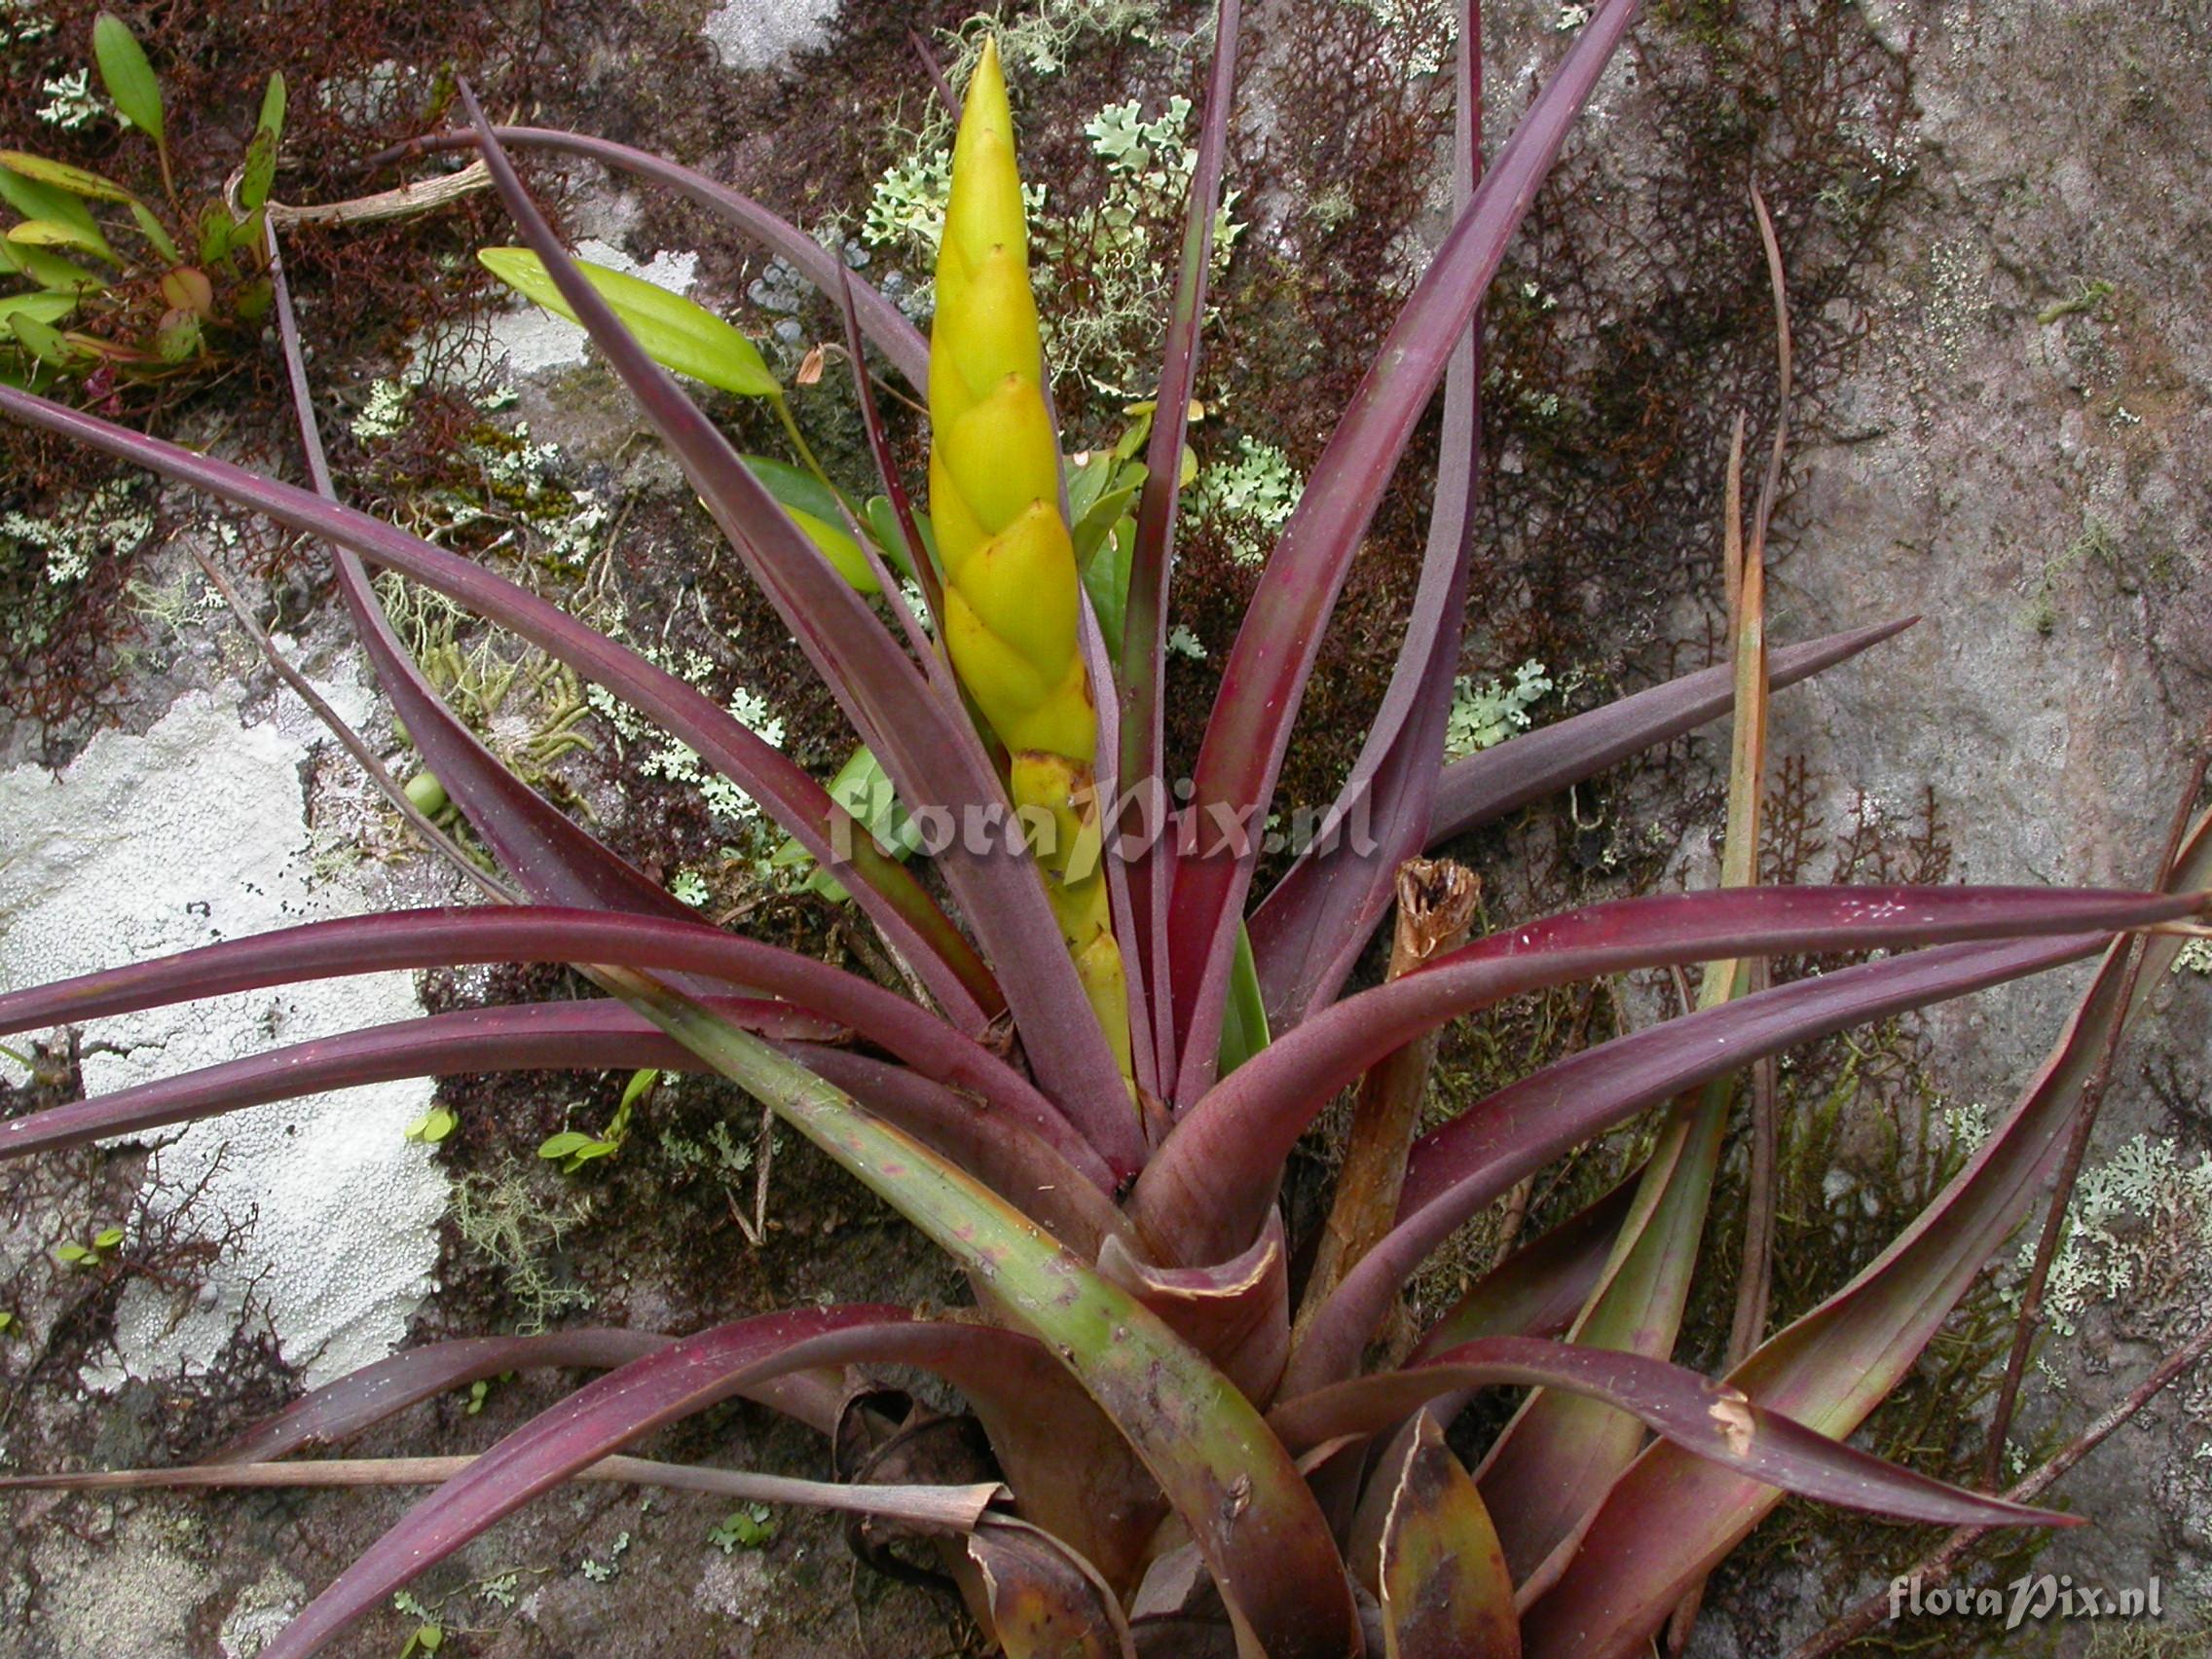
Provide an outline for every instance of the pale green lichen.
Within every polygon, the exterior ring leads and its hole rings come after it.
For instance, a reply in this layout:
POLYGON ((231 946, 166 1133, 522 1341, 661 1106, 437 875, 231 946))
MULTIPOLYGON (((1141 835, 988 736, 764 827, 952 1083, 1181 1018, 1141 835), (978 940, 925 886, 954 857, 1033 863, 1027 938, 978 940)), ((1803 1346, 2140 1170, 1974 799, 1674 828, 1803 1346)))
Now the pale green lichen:
POLYGON ((104 484, 85 496, 72 498, 45 515, 14 510, 0 514, 0 567, 20 573, 18 602, 0 623, 12 648, 34 651, 48 645, 78 604, 85 581, 103 564, 130 558, 151 538, 157 524, 139 479, 120 479, 104 484), (20 582, 20 577, 36 577, 35 585, 20 582))
POLYGON ((1991 1112, 1987 1104, 1978 1102, 1956 1104, 1946 1101, 1940 1108, 1940 1124, 1945 1145, 1963 1157, 1976 1150, 1987 1138, 1991 1129, 1991 1112))
MULTIPOLYGON (((1037 257, 1036 273, 1048 349, 1058 370, 1079 375, 1096 390, 1113 397, 1139 396, 1155 338, 1173 287, 1172 255, 1197 154, 1189 138, 1194 107, 1179 94, 1149 119, 1135 98, 1104 106, 1083 129, 1106 174, 1095 203, 1060 209, 1038 184, 1023 185, 1037 257), (1077 273, 1085 290, 1066 304, 1053 305, 1063 274, 1077 273)), ((921 271, 934 263, 951 179, 947 129, 940 125, 901 135, 908 151, 879 176, 862 224, 864 241, 908 259, 921 271)), ((1226 192, 1215 224, 1214 258, 1224 268, 1244 226, 1232 215, 1237 193, 1226 192)))
POLYGON ((2212 977, 2212 939, 2193 938, 2183 943, 2169 971, 2176 973, 2187 971, 2201 976, 2212 977))
POLYGON ((707 1174, 733 1188, 737 1177, 752 1170, 756 1157, 752 1148, 736 1143, 725 1123, 718 1119, 708 1124, 705 1141, 686 1136, 672 1128, 661 1128, 657 1137, 661 1151, 678 1169, 692 1174, 707 1174))
POLYGON ((14 511, 0 514, 0 542, 13 543, 0 557, 15 561, 32 552, 42 559, 44 581, 58 586, 82 582, 101 557, 122 557, 133 551, 153 533, 155 522, 152 508, 138 500, 140 480, 124 478, 101 485, 89 496, 49 518, 14 511))
POLYGON ((1532 723, 1529 711, 1556 688, 1542 662, 1529 660, 1518 666, 1509 684, 1493 679, 1478 684, 1464 676, 1456 682, 1453 704, 1448 717, 1446 751, 1449 757, 1459 757, 1493 746, 1532 723))
POLYGON ((31 0, 0 0, 0 50, 42 39, 52 34, 57 26, 54 18, 31 0))
POLYGON ((357 440, 370 441, 393 438, 406 428, 409 418, 409 408, 415 388, 410 383, 391 379, 379 379, 372 384, 361 411, 350 424, 350 432, 357 440))
POLYGON ((2050 634, 2058 619, 2057 592, 2065 576, 2096 563, 2109 568, 2118 567, 2122 553, 2120 542, 2108 525, 2093 516, 2085 517, 2082 529, 2060 556, 2046 563, 2031 586, 2021 620, 2039 634, 2050 634))
POLYGON ((552 1264, 566 1234, 589 1216, 589 1200, 579 1198, 540 1198, 520 1167, 510 1163, 496 1175, 475 1172, 453 1187, 453 1217, 462 1244, 502 1272, 507 1291, 520 1306, 517 1333, 534 1335, 559 1314, 591 1307, 594 1298, 582 1287, 562 1281, 552 1264))
POLYGON ((987 33, 996 35, 1003 60, 1022 71, 1047 78, 1063 72, 1072 53, 1088 38, 1129 39, 1140 44, 1153 44, 1168 11, 1164 0, 1045 0, 1029 15, 1013 20, 983 13, 970 18, 958 32, 960 50, 951 73, 955 85, 964 85, 987 33))
MULTIPOLYGON (((2155 1324, 2169 1310, 2197 1308, 2212 1292, 2212 1154, 2189 1161, 2173 1141, 2136 1135, 2107 1162, 2083 1172, 2069 1207, 2066 1236, 2052 1264, 2046 1295, 2046 1316, 2060 1336, 2072 1337, 2081 1316, 2095 1304, 2124 1302, 2130 1320, 2155 1324)), ((2023 1245, 2023 1265, 2035 1247, 2032 1236, 2023 1245)))
POLYGON ((73 131, 86 128, 109 113, 108 105, 91 87, 89 70, 80 68, 60 76, 46 79, 40 88, 50 100, 35 112, 40 120, 63 131, 73 131))
MULTIPOLYGON (((626 744, 645 747, 646 752, 636 763, 637 772, 697 789, 719 821, 731 831, 760 828, 761 821, 757 806, 735 783, 705 766, 696 751, 654 726, 645 716, 602 686, 594 683, 584 691, 589 706, 613 729, 618 755, 626 744)), ((772 747, 781 748, 787 737, 786 723, 760 695, 740 686, 725 704, 731 716, 772 747)), ((715 667, 703 651, 687 650, 679 657, 648 643, 632 643, 641 655, 694 686, 705 685, 715 667)), ((621 633, 618 623, 610 632, 621 633)))
POLYGON ((1304 480, 1282 449, 1248 435, 1239 437, 1235 457, 1203 464, 1189 489, 1188 510, 1222 538, 1232 557, 1241 564, 1264 564, 1277 534, 1289 520, 1303 494, 1304 480))

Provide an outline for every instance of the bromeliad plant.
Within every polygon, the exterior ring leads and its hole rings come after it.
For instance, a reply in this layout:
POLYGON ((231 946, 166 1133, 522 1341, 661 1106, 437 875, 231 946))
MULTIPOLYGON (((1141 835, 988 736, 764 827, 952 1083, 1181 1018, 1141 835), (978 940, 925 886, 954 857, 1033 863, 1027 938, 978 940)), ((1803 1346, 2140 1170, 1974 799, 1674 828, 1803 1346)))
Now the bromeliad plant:
POLYGON ((1636 9, 1606 0, 1479 184, 1476 17, 1464 19, 1456 219, 1327 448, 1257 587, 1180 814, 1166 815, 1161 711, 1173 527, 1238 39, 1237 0, 1224 0, 1177 295, 1115 628, 1102 628, 1079 577, 1026 276, 1012 119, 990 56, 968 89, 933 342, 804 237, 739 195, 661 159, 569 132, 475 125, 435 143, 479 150, 541 271, 600 346, 819 670, 905 807, 957 827, 925 869, 881 847, 820 784, 687 685, 493 572, 332 499, 280 280, 276 289, 314 491, 294 488, 10 389, 0 409, 318 537, 399 717, 499 866, 488 905, 320 923, 0 997, 0 1033, 313 977, 499 960, 572 963, 608 996, 451 1014, 308 1044, 0 1123, 6 1158, 392 1076, 556 1067, 711 1069, 734 1080, 901 1212, 968 1273, 977 1307, 953 1317, 871 1305, 765 1313, 681 1338, 598 1329, 431 1345, 322 1388, 194 1469, 98 1479, 227 1484, 443 1480, 263 1651, 299 1659, 522 1504, 572 1478, 633 1480, 851 1511, 935 1554, 1009 1654, 1512 1655, 1595 1659, 1636 1653, 1786 1491, 1926 1522, 1988 1527, 2062 1520, 1885 1464, 1842 1442, 1904 1373, 2027 1204, 2079 1112, 2083 1082, 2136 1002, 2125 954, 2147 929, 2149 962, 2204 907, 2212 828, 2180 839, 2157 891, 1750 887, 1765 695, 1894 632, 1881 627, 1765 654, 1758 569, 1766 506, 1728 548, 1736 660, 1440 767, 1466 589, 1477 428, 1472 330, 1485 284, 1636 9), (2103 952, 2106 961, 2051 1060, 1960 1176, 1850 1288, 1772 1337, 1754 1307, 1740 1358, 1717 1380, 1670 1362, 1727 1110, 1722 1081, 1793 1044, 2103 952), (865 374, 855 376, 896 527, 932 625, 926 630, 857 522, 845 525, 880 598, 857 592, 564 254, 508 161, 514 146, 590 157, 683 193, 769 243, 841 302, 856 369, 865 342, 930 400, 935 556, 893 468, 865 374), (632 704, 747 792, 847 890, 911 973, 912 994, 710 927, 508 774, 428 689, 369 597, 368 566, 399 571, 511 629, 632 704), (1426 848, 1724 712, 1739 714, 1725 888, 1592 906, 1456 944, 1451 875, 1410 865, 1426 848), (1255 906, 1256 841, 1331 608, 1398 458, 1440 383, 1446 453, 1419 597, 1381 716, 1331 817, 1370 831, 1315 844, 1255 906), (1413 1139, 1423 1042, 1444 1023, 1519 993, 1627 970, 1711 963, 1697 1011, 1561 1060, 1413 1139), (1422 1335, 1404 1364, 1367 1370, 1367 1346, 1430 1253, 1534 1169, 1655 1106, 1669 1109, 1637 1183, 1515 1253, 1422 1335), (530 1365, 608 1372, 473 1459, 296 1459, 442 1390, 530 1365), (813 1483, 622 1456, 653 1429, 741 1394, 832 1433, 850 1479, 813 1483), (1361 1084, 1356 1177, 1295 1321, 1277 1186, 1293 1144, 1333 1097, 1361 1084), (1439 1430, 1472 1390, 1537 1389, 1489 1463, 1470 1476, 1439 1430), (890 1361, 935 1370, 968 1401, 971 1434, 949 1434, 846 1368, 890 1361), (1878 960, 1760 990, 1757 958, 1858 950, 1878 960), (1403 906, 1390 980, 1345 994, 1396 887, 1403 906))

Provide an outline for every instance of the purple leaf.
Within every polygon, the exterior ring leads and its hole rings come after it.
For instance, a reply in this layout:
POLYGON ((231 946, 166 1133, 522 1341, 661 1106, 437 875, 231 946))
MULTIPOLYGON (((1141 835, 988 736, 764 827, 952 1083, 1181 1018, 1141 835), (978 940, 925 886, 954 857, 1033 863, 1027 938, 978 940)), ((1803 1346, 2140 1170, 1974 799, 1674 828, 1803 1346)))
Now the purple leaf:
POLYGON ((1555 1387, 1611 1404, 1695 1456, 1794 1494, 1902 1519, 1950 1526, 2075 1526, 2080 1520, 1946 1485, 1818 1434, 1795 1421, 1755 1404, 1733 1386, 1646 1356, 1524 1338, 1498 1337, 1464 1344, 1413 1368, 1349 1381, 1287 1400, 1270 1413, 1269 1421, 1287 1445, 1304 1450, 1342 1436, 1384 1432, 1440 1393, 1495 1385, 1555 1387))
MULTIPOLYGON (((1187 197, 1181 262, 1163 348, 1154 419, 1146 454, 1147 475, 1139 502, 1120 648, 1119 698, 1121 717, 1120 776, 1132 788, 1146 788, 1164 778, 1162 708, 1168 580, 1183 455, 1199 352, 1240 34, 1241 0, 1224 0, 1217 10, 1215 49, 1195 166, 1187 197)), ((1156 1068, 1163 1088, 1174 1074, 1173 1032, 1164 961, 1168 888, 1161 834, 1146 836, 1128 874, 1136 929, 1129 953, 1131 969, 1147 987, 1156 1068)))
MULTIPOLYGON (((504 868, 533 897, 544 903, 597 906, 673 919, 689 914, 684 905, 577 827, 503 765, 446 705, 407 654, 372 590, 367 571, 351 549, 330 545, 339 590, 378 678, 424 761, 504 868)), ((313 411, 289 286, 274 232, 268 236, 273 295, 295 416, 311 480, 318 496, 337 501, 313 411)))
MULTIPOLYGON (((2087 1080, 2116 1022, 2132 1018, 2164 979, 2181 940, 2148 940, 2134 1004, 2120 1008, 2127 941, 2112 947, 2052 1052, 2006 1118, 1936 1200, 1852 1283, 1761 1346, 1728 1380, 1763 1403, 1837 1436, 1851 1433, 1913 1363, 1967 1287, 2023 1218, 2063 1152, 2087 1080)), ((1772 1495, 1653 1447, 1616 1482, 1553 1588, 1529 1609, 1533 1652, 1552 1659, 1631 1653, 1665 1619, 1680 1595, 1743 1537, 1772 1506, 1772 1495)), ((2212 820, 2199 820, 2176 865, 2176 886, 2212 881, 2212 820)))
POLYGON ((650 1332, 585 1328, 527 1336, 454 1340, 399 1352, 359 1369, 302 1397, 280 1413, 229 1441, 206 1458, 212 1462, 246 1463, 273 1461, 298 1451, 329 1448, 409 1407, 473 1382, 536 1367, 609 1370, 666 1346, 672 1339, 650 1332))
MULTIPOLYGON (((1251 918, 1252 946, 1272 1030, 1277 1037, 1338 995, 1390 903, 1396 872, 1431 841, 1430 823, 1458 665, 1474 530, 1473 506, 1482 461, 1480 308, 1454 351, 1446 377, 1441 457, 1421 571, 1390 682, 1362 748, 1318 834, 1325 845, 1348 818, 1364 824, 1371 845, 1345 844, 1317 864, 1303 860, 1269 899, 1279 899, 1303 866, 1313 868, 1312 892, 1302 900, 1295 889, 1271 921, 1267 903, 1251 918)), ((1483 103, 1479 4, 1465 6, 1456 69, 1455 210, 1465 212, 1480 175, 1483 103)))
MULTIPOLYGON (((319 1039, 0 1122, 0 1161, 313 1093, 410 1077, 565 1069, 703 1069, 693 1053, 617 1001, 595 1000, 461 1011, 319 1039)), ((1049 1135, 964 1093, 843 1049, 800 1044, 793 1049, 801 1064, 866 1099, 870 1108, 974 1170, 1078 1247, 1127 1228, 1098 1184, 1107 1172, 1062 1119, 1049 1135)), ((711 1006, 733 1018, 779 1022, 790 1014, 784 1005, 717 1001, 711 1006)))
POLYGON ((1949 940, 2120 930, 2173 919, 2198 907, 2198 898, 2040 888, 1928 888, 1868 886, 1746 890, 1678 895, 1600 904, 1491 935, 1393 982, 1348 998, 1291 1031, 1226 1079, 1184 1116, 1140 1179, 1131 1207, 1140 1225, 1179 1261, 1212 1262, 1248 1244, 1272 1198, 1273 1175, 1316 1112, 1376 1060, 1448 1020, 1515 994, 1628 970, 1741 956, 1895 948, 1949 940))
POLYGON ((1596 1287, 1634 1196, 1637 1176, 1633 1172, 1599 1200, 1514 1252, 1483 1277, 1423 1333, 1412 1355, 1417 1363, 1458 1344, 1493 1335, 1552 1337, 1564 1334, 1596 1287))
MULTIPOLYGON (((1733 667, 1725 662, 1527 733, 1447 765, 1439 782, 1431 844, 1458 835, 1600 772, 1633 755, 1681 735, 1726 714, 1732 705, 1733 667)), ((1773 650, 1768 665, 1770 691, 1809 679, 1915 625, 1918 617, 1906 617, 1773 650)))
POLYGON ((1579 1143, 1646 1108, 1790 1046, 2077 960, 2103 944, 2101 934, 2048 940, 1942 946, 1795 982, 1640 1031, 1561 1061, 1493 1095, 1417 1146, 1397 1225, 1345 1280, 1311 1325, 1284 1386, 1313 1387, 1349 1374, 1365 1342, 1411 1272, 1459 1226, 1524 1176, 1579 1143))
POLYGON ((696 1414, 757 1383, 800 1370, 852 1361, 899 1361, 934 1368, 959 1362, 964 1376, 988 1378, 988 1365, 974 1363, 977 1352, 1017 1346, 1027 1340, 987 1326, 920 1323, 903 1308, 864 1306, 767 1314, 682 1339, 594 1381, 508 1436, 424 1500, 358 1557, 263 1650, 264 1659, 306 1659, 394 1592, 536 1496, 653 1430, 696 1414))
POLYGON ((0 412, 156 472, 303 532, 349 547, 370 562, 395 569, 497 621, 637 707, 742 789, 841 881, 904 954, 950 1014, 979 1030, 981 1014, 1004 1006, 989 971, 910 871, 882 852, 807 773, 692 686, 578 622, 556 607, 465 560, 375 519, 296 488, 0 386, 0 412))
POLYGON ((517 906, 409 911, 314 923, 128 965, 27 990, 0 994, 0 1034, 126 1014, 192 999, 355 974, 488 963, 563 962, 691 975, 794 1004, 776 1013, 773 1031, 787 1040, 829 1041, 850 1030, 884 1048, 934 1081, 975 1093, 1087 1165, 1101 1185, 1112 1185, 1104 1167, 1048 1098, 995 1053, 892 991, 815 959, 711 928, 690 915, 678 921, 562 908, 517 906))
MULTIPOLYGON (((1527 733, 1445 766, 1437 783, 1426 845, 1430 848, 1605 769, 1628 756, 1722 717, 1732 705, 1732 668, 1722 663, 1527 733)), ((1340 938, 1322 919, 1344 913, 1340 869, 1353 855, 1349 846, 1316 839, 1253 913, 1250 924, 1253 947, 1277 1036, 1287 1029, 1321 940, 1340 938)), ((1776 650, 1769 661, 1770 682, 1774 690, 1809 678, 1902 631, 1917 619, 1908 618, 1776 650)), ((1382 911, 1340 925, 1355 927, 1357 943, 1341 947, 1353 959, 1365 946, 1382 911)), ((1314 997, 1306 998, 1307 1013, 1319 1007, 1314 997)))
POLYGON ((1252 826, 1264 820, 1306 683, 1338 595, 1389 477, 1521 221, 1637 10, 1636 0, 1605 0, 1543 89, 1433 259, 1327 445, 1258 585, 1225 673, 1199 756, 1190 811, 1196 848, 1178 861, 1170 954, 1182 1066, 1175 1096, 1184 1105, 1197 1098, 1213 1075, 1221 1000, 1259 841, 1223 845, 1221 819, 1252 826))

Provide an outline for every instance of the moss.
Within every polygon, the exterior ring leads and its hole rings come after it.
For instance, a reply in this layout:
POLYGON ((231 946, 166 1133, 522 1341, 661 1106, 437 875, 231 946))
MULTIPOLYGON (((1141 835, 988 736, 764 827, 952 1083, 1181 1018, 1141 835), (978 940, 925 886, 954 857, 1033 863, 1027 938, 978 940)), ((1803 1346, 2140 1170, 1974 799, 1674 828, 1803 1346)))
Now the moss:
POLYGON ((451 1219, 461 1245, 499 1272, 518 1331, 526 1335, 539 1331, 562 1314, 593 1306, 593 1296, 557 1267, 557 1255, 567 1235, 590 1217, 589 1204, 571 1193, 550 1195, 542 1190, 546 1177, 532 1175, 518 1160, 496 1173, 472 1173, 455 1184, 451 1219))
POLYGON ((2133 1622, 2122 1624, 2103 1623, 2090 1629, 2082 1659, 2205 1659, 2212 1654, 2212 1628, 2194 1617, 2187 1617, 2178 1624, 2133 1622))
POLYGON ((2021 612, 2021 622, 2039 634, 2049 635, 2059 619, 2058 593, 2067 575, 2093 566, 2118 571, 2121 563, 2121 547, 2110 528, 2099 518, 2085 517, 2082 531, 2062 554, 2046 563, 2031 586, 2029 598, 2021 612))

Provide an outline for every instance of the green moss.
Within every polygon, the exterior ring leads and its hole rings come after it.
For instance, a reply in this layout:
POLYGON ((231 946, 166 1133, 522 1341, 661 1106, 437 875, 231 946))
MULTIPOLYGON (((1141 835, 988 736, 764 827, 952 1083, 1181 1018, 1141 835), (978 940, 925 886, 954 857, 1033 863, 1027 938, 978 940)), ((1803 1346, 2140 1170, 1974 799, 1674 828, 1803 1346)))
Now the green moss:
POLYGON ((453 1189, 452 1220, 464 1247, 499 1272, 517 1311, 516 1329, 523 1334, 536 1333, 561 1314, 592 1307, 591 1293, 567 1279, 553 1263, 566 1235, 590 1217, 589 1199, 567 1193, 545 1198, 520 1162, 507 1162, 492 1173, 476 1172, 463 1177, 453 1189))
POLYGON ((2031 587, 2029 598, 2019 616, 2023 624, 2039 634, 2049 635, 2059 618, 2058 592, 2067 575, 2096 564, 2115 570, 2120 565, 2121 547, 2110 528, 2098 518, 2086 517, 2081 532, 2062 554, 2046 563, 2031 587))

